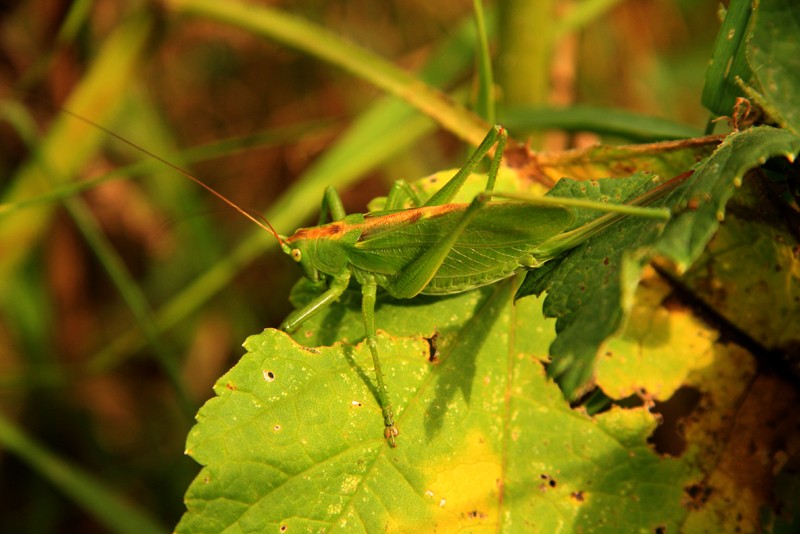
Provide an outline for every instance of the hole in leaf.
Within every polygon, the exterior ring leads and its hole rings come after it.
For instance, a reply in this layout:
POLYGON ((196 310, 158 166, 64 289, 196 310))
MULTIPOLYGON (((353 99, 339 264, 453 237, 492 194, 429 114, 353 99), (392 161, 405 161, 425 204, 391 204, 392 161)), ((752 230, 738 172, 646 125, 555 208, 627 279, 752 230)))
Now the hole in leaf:
POLYGON ((682 420, 694 411, 701 398, 701 394, 697 389, 689 387, 682 387, 676 391, 671 398, 663 402, 656 401, 651 411, 660 415, 662 421, 648 440, 659 454, 676 457, 681 455, 687 446, 682 430, 682 420))
POLYGON ((275 376, 273 372, 268 370, 264 370, 263 372, 263 376, 266 382, 271 382, 275 380, 275 376))
MULTIPOLYGON (((551 488, 556 488, 557 484, 556 480, 554 479, 549 475, 545 474, 541 474, 540 477, 545 483, 545 484, 551 488)), ((542 489, 548 489, 543 485, 539 487, 542 489)))
POLYGON ((687 496, 689 497, 688 508, 696 510, 701 508, 708 500, 714 492, 714 488, 700 484, 695 484, 685 488, 684 490, 687 496))
POLYGON ((430 363, 437 364, 439 363, 437 344, 439 333, 435 332, 431 337, 426 337, 424 338, 428 344, 429 350, 428 360, 430 363))

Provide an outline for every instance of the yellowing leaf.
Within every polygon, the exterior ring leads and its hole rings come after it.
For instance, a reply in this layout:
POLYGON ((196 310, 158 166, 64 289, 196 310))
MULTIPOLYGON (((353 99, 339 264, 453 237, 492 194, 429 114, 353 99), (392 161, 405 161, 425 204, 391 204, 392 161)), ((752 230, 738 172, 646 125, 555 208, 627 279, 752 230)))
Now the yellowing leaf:
POLYGON ((673 289, 651 269, 647 269, 644 279, 639 286, 629 320, 620 334, 608 339, 601 347, 596 370, 596 383, 610 397, 620 399, 636 393, 646 393, 659 400, 668 400, 685 382, 690 371, 710 365, 713 357, 713 347, 717 334, 695 316, 687 308, 662 305, 673 289))

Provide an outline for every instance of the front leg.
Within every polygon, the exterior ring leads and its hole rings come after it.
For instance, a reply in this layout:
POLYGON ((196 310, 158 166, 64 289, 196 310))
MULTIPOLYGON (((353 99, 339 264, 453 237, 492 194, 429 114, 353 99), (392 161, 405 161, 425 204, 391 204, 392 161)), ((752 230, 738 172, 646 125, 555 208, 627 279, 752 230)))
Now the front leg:
POLYGON ((303 323, 338 299, 349 285, 350 273, 333 278, 329 288, 322 294, 303 307, 290 313, 288 317, 281 323, 280 329, 288 333, 292 333, 303 323))

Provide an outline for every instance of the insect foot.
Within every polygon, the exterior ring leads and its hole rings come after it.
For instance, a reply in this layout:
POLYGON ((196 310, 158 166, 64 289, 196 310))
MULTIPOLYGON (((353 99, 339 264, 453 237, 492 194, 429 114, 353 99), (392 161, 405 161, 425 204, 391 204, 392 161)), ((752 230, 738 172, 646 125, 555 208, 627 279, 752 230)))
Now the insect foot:
POLYGON ((397 446, 394 438, 399 435, 399 430, 393 423, 385 427, 384 435, 389 444, 393 448, 397 446))

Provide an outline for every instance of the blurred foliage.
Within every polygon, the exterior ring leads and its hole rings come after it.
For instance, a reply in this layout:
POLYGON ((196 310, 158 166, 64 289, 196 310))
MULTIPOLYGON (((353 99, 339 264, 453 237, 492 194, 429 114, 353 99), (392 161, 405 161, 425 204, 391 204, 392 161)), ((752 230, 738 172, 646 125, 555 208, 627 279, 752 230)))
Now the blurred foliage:
MULTIPOLYGON (((35 0, 4 3, 0 16, 0 224, 0 424, 5 449, 0 458, 1 494, 4 531, 141 531, 171 529, 185 511, 182 496, 199 469, 182 453, 194 410, 213 394, 212 384, 239 359, 244 337, 280 322, 290 308, 288 293, 298 275, 289 261, 275 255, 272 239, 200 188, 136 150, 63 113, 61 105, 190 170, 247 211, 263 211, 282 234, 309 222, 320 201, 322 185, 339 185, 348 211, 359 211, 397 178, 415 179, 458 164, 464 155, 453 134, 470 139, 463 131, 435 132, 433 122, 386 98, 374 85, 312 55, 187 8, 191 1, 109 2, 35 0)), ((699 101, 718 22, 716 2, 667 0, 584 2, 559 3, 552 19, 511 17, 519 8, 511 1, 486 12, 490 28, 514 18, 531 24, 512 33, 551 39, 533 52, 523 73, 543 85, 531 98, 502 99, 523 67, 501 63, 504 58, 525 57, 527 43, 491 42, 498 67, 498 119, 512 119, 539 108, 555 113, 575 104, 597 112, 592 116, 521 121, 512 132, 519 142, 532 135, 538 147, 550 151, 584 147, 602 138, 604 143, 675 138, 675 132, 702 131, 708 118, 699 101), (621 128, 595 128, 604 106, 658 118, 655 138, 621 128)), ((465 1, 358 1, 270 2, 271 7, 319 25, 421 78, 469 107, 473 90, 472 3, 465 1)), ((697 269, 690 280, 720 299, 706 273, 697 269)), ((718 239, 719 254, 740 245, 732 235, 718 239)), ((763 324, 758 331, 780 346, 781 334, 763 324)), ((737 324, 749 320, 742 310, 729 319, 737 324)), ((741 388, 751 374, 731 381, 741 388)))

